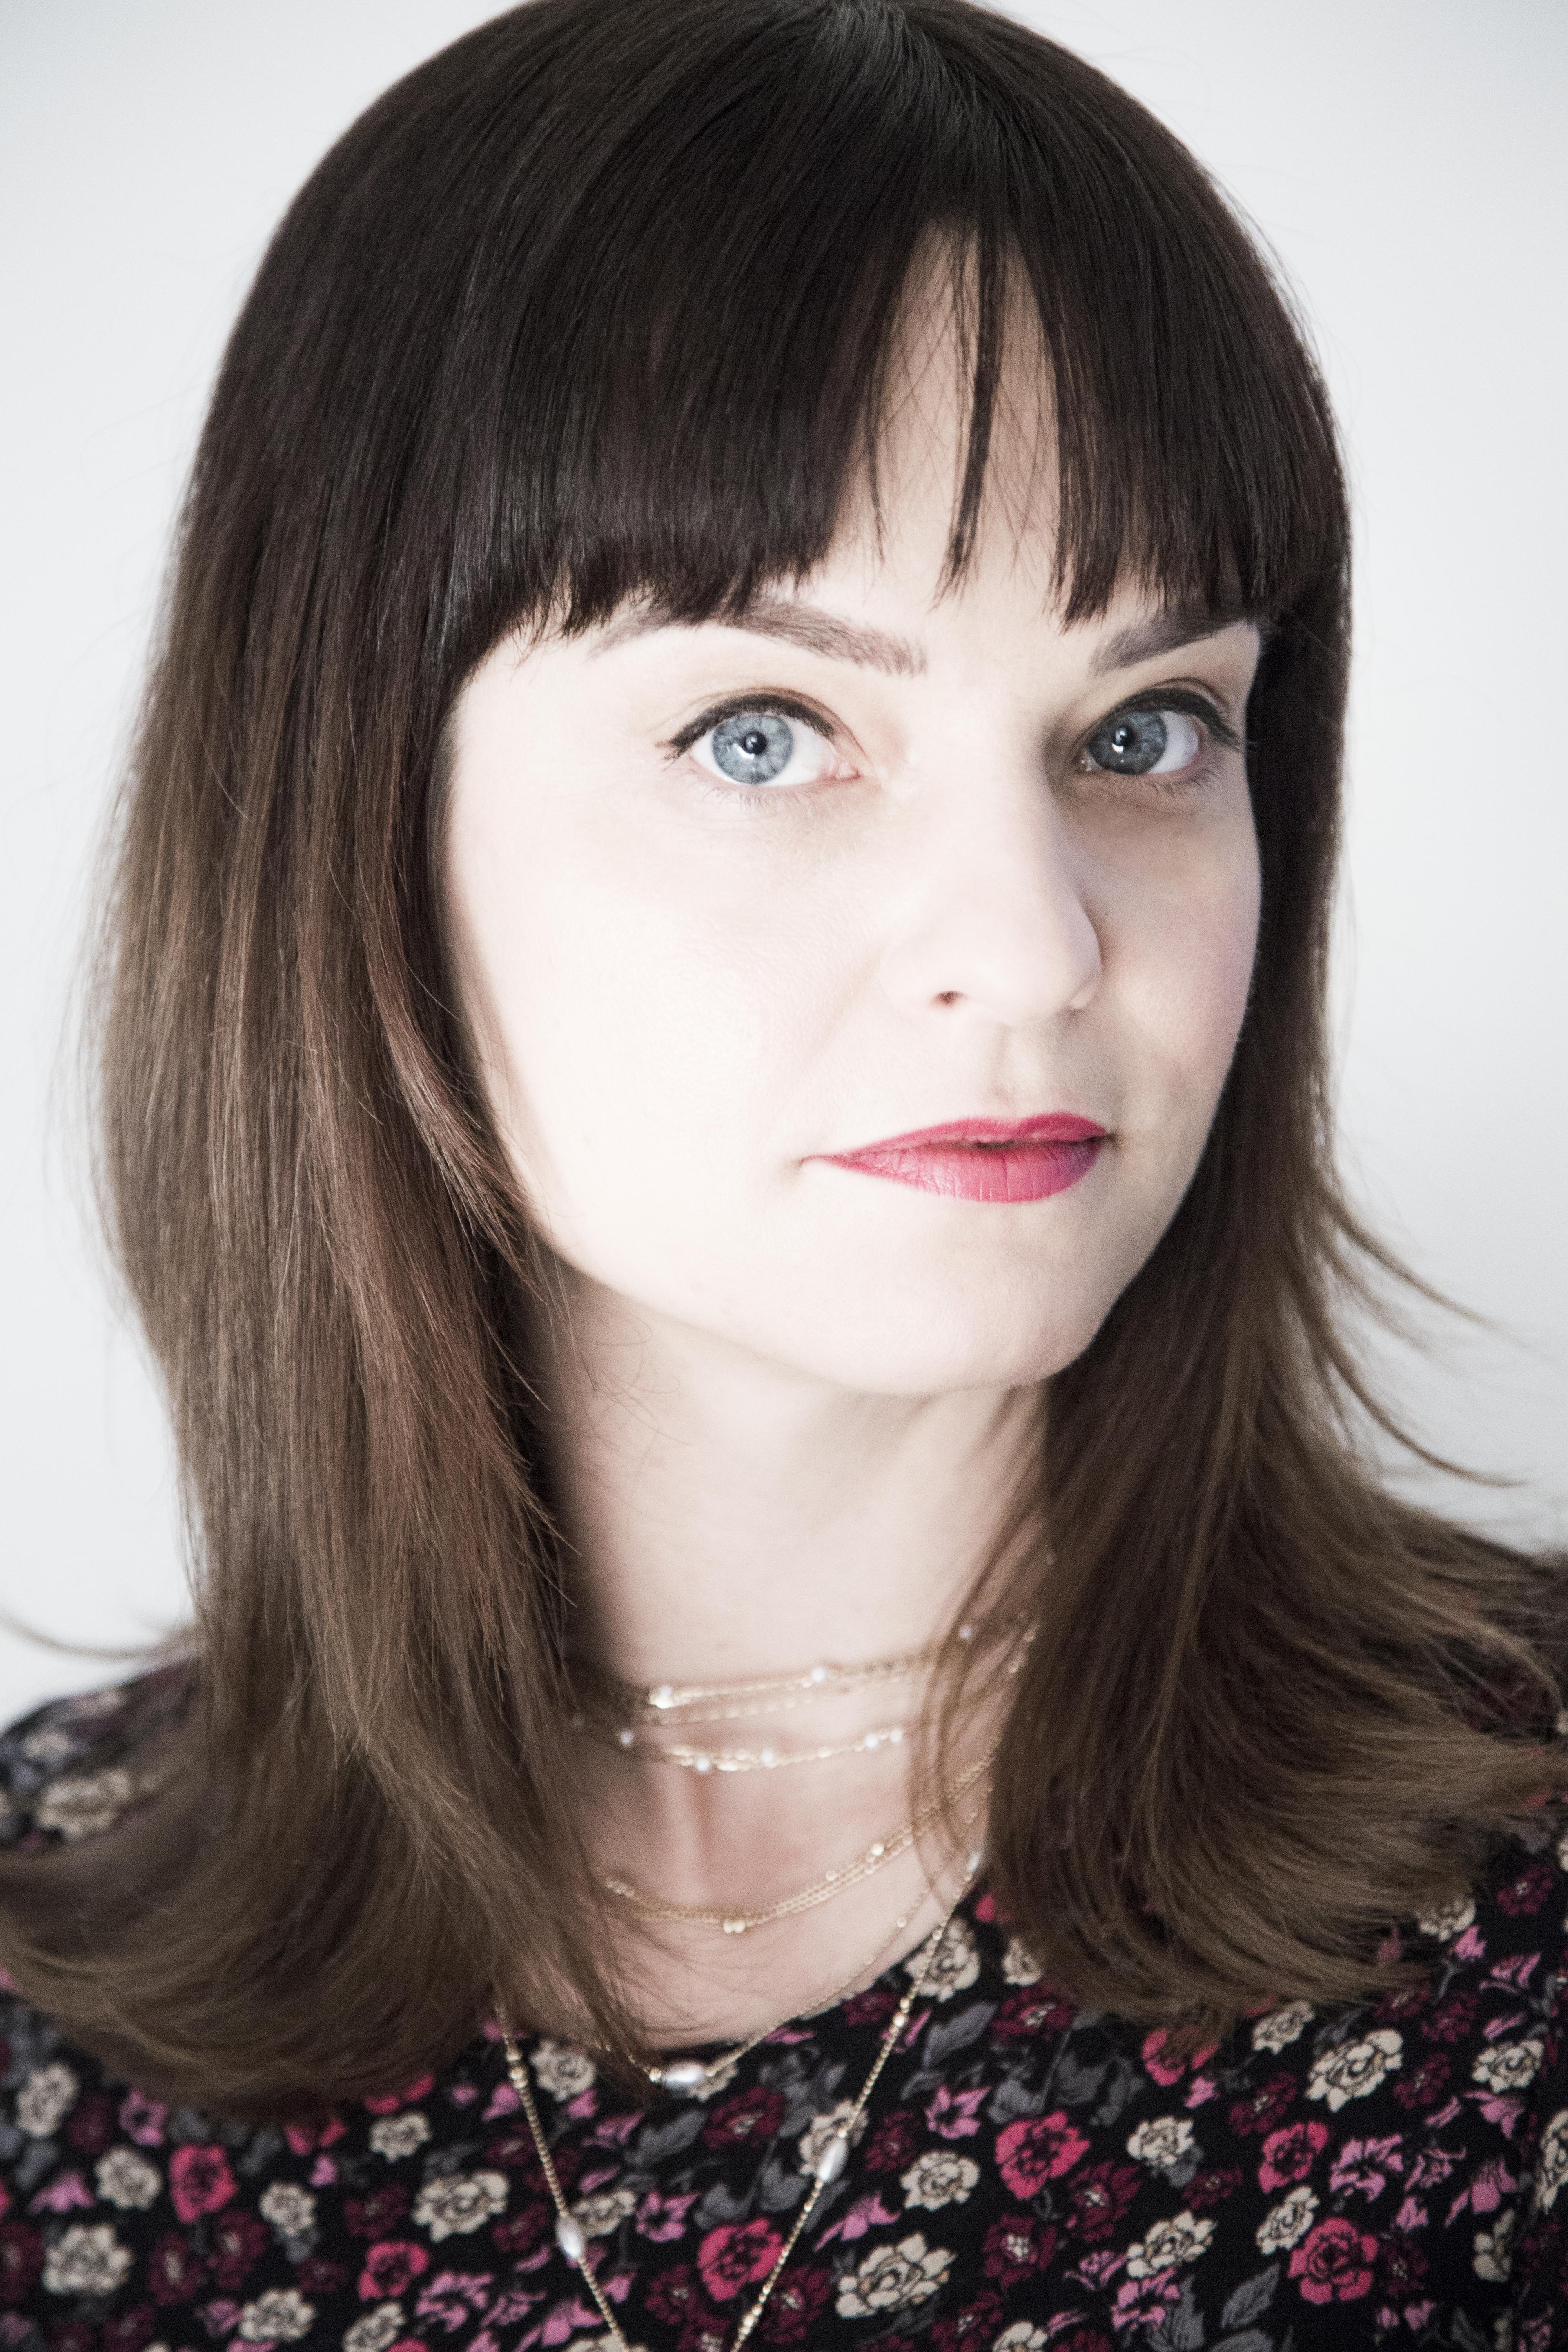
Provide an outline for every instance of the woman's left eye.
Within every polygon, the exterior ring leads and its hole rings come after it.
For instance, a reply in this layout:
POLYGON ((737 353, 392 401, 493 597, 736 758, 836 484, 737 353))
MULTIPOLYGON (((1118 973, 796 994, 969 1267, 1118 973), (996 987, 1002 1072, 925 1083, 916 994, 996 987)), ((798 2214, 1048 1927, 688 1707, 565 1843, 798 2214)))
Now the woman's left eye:
POLYGON ((729 784, 749 787, 790 787, 815 782, 835 764, 832 746, 815 727, 775 709, 734 710, 686 744, 699 765, 729 784))
POLYGON ((1114 773, 1136 776, 1179 772, 1190 766, 1203 752, 1203 732, 1194 717, 1172 709, 1123 709, 1109 716, 1088 740, 1084 756, 1095 766, 1114 773))

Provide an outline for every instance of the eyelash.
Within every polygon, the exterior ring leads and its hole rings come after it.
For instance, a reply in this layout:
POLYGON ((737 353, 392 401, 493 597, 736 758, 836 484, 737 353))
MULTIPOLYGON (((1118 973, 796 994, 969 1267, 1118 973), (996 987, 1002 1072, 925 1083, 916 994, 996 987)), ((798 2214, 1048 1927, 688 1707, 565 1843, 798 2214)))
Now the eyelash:
MULTIPOLYGON (((727 719, 746 712, 768 713, 805 725, 831 744, 836 739, 831 722, 797 698, 764 691, 726 698, 687 724, 662 747, 672 761, 685 755, 702 737, 727 719)), ((1196 719, 1205 730, 1214 746, 1238 752, 1243 741, 1209 697, 1184 688, 1145 689, 1124 699, 1095 722, 1091 735, 1123 713, 1170 710, 1196 719)), ((729 805, 742 800, 755 814, 798 801, 810 787, 769 791, 741 785, 726 785, 708 778, 704 787, 712 797, 729 805)), ((1152 774, 1122 780, 1173 794, 1183 794, 1207 779, 1207 768, 1172 782, 1152 774)), ((1114 771, 1095 769, 1077 772, 1112 775, 1114 771)))

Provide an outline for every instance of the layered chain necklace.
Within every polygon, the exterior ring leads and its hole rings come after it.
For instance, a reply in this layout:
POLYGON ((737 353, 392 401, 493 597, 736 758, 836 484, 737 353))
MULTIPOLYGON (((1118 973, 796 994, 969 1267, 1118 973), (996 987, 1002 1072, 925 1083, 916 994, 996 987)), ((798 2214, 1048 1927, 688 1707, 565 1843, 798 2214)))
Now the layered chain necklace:
MULTIPOLYGON (((661 1902, 614 1873, 601 1880, 605 1890, 642 1916, 740 1936, 815 1907, 866 1880, 908 1852, 972 1791, 975 1799, 958 1820, 959 1837, 944 1863, 872 1951, 804 2011, 792 2011, 713 2059, 679 2058, 640 2069, 656 2086, 675 2097, 706 2094, 727 2079, 738 2063, 792 2019, 833 2006, 872 1970, 931 1899, 961 1853, 962 1883, 928 1939, 908 1964, 910 1976, 852 2109, 808 2167, 806 2195, 786 2240, 734 2336, 731 2352, 745 2345, 824 2193, 841 2177, 875 2088, 936 1962, 954 1917, 980 1869, 984 1845, 969 1842, 986 1808, 994 1744, 910 1818, 794 1893, 759 1910, 714 1909, 661 1902)), ((848 1757, 901 1742, 910 1725, 901 1720, 852 1739, 799 1748, 701 1747, 660 1734, 791 1713, 875 1685, 912 1679, 935 1661, 936 1646, 847 1667, 821 1664, 794 1675, 735 1683, 629 1685, 592 1668, 579 1668, 574 1677, 573 1727, 618 1748, 700 1772, 762 1770, 848 1757)), ((565 2201, 520 2047, 506 2019, 497 2014, 508 2072, 530 2130, 556 2212, 555 2238, 562 2253, 584 2278, 616 2352, 632 2352, 588 2256, 586 2232, 565 2201)), ((1026 1629, 1005 1671, 1016 1674, 1030 1633, 1026 1629)))
MULTIPOLYGON (((874 2090, 933 1969, 957 1910, 973 1880, 970 1872, 924 1946, 910 1962, 910 1981, 882 2036, 871 2067, 848 2116, 826 2139, 807 2171, 808 2189, 799 2212, 752 2306, 742 2315, 731 2351, 738 2352, 751 2336, 782 2273, 826 2190, 842 2177, 874 2090)), ((617 2352, 633 2352, 588 2255, 586 2232, 566 2204, 520 2048, 505 2020, 499 2020, 509 2077, 522 2108, 556 2212, 554 2234, 561 2253, 581 2274, 617 2352)), ((677 2089, 671 2067, 658 2071, 667 2087, 677 2089)), ((724 2063, 734 2064, 737 2053, 729 2054, 724 2063)))

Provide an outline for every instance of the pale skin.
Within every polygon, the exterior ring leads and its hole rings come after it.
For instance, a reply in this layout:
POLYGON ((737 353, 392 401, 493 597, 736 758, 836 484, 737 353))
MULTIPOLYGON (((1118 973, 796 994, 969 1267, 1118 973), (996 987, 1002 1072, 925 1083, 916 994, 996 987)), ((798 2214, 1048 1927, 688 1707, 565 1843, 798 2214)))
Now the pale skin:
MULTIPOLYGON (((543 1334, 551 1444, 577 1567, 578 1649, 629 1681, 732 1679, 883 1655, 931 1641, 952 1624, 1038 1431, 1042 1382, 1080 1353, 1168 1224, 1199 1159, 1243 1020, 1258 930, 1258 863, 1240 738, 1259 644, 1251 625, 1173 627, 1158 597, 1127 584, 1104 615, 1065 628, 1048 589, 1053 542, 1031 436, 1013 423, 994 464, 976 556, 957 587, 942 593, 960 420, 940 320, 913 331, 908 381, 884 449, 884 541, 854 500, 826 560, 806 583, 776 585, 746 623, 669 626, 642 609, 571 640, 546 632, 497 647, 468 682, 457 708, 445 880, 466 1015, 498 1128, 550 1256, 561 1307, 543 1334), (1037 1202, 957 1201, 835 1164, 824 1156, 960 1117, 1016 1119, 1051 1110, 1095 1119, 1110 1136, 1086 1178, 1037 1202), (1110 714, 1155 688, 1172 693, 1177 765, 1155 775, 1110 774, 1085 749, 1110 714), (711 713, 784 710, 795 748, 782 782, 734 783, 715 767, 711 713)), ((909 1813, 906 1750, 717 1780, 583 1743, 583 1802, 595 1855, 668 1902, 759 1907, 847 1858, 909 1813)), ((620 1957, 652 2032, 668 2045, 747 2034, 912 1948, 950 1900, 975 1830, 955 1822, 906 1860, 805 1916, 732 1940, 703 1929, 626 1934, 620 1957), (870 1956, 914 1905, 898 1946, 870 1956)), ((886 1692, 864 1692, 774 1728, 778 1745, 846 1736, 896 1715, 886 1692)), ((980 1706, 964 1738, 977 1754, 993 1728, 980 1706)))

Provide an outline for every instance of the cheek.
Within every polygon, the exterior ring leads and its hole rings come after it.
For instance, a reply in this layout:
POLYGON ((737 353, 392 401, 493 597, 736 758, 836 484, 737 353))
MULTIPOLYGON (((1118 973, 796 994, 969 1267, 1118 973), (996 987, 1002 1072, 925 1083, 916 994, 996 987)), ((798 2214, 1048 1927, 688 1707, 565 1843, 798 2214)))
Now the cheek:
POLYGON ((734 874, 698 839, 672 856, 662 844, 554 821, 535 805, 525 842, 495 830, 468 841, 454 862, 451 884, 468 943, 469 996, 483 996, 489 1090, 531 1207, 555 1247, 594 1273, 612 1274, 605 1256, 635 1234, 674 1230, 711 1213, 774 1161, 767 1144, 782 1129, 830 1016, 833 939, 818 912, 797 898, 764 923, 758 920, 759 893, 737 891, 734 874))
POLYGON ((1214 836, 1196 845, 1198 854, 1179 861, 1128 908, 1127 920, 1116 928, 1122 1000, 1159 1078, 1155 1089, 1159 1116, 1194 1132, 1200 1148, 1224 1082, 1244 1019, 1257 946, 1260 894, 1257 847, 1249 812, 1238 811, 1214 836))

